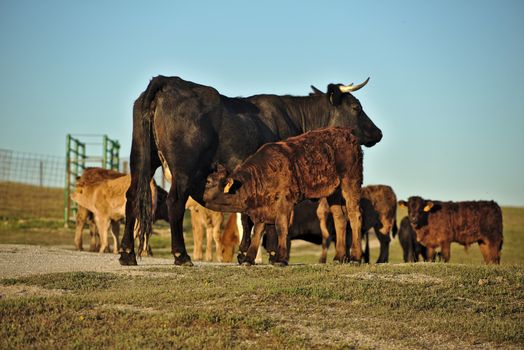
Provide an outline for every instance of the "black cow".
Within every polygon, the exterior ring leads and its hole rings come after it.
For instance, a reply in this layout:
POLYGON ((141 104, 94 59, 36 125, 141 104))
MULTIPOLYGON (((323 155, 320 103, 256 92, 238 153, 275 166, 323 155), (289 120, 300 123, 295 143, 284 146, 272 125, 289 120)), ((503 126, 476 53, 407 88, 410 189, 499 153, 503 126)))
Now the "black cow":
POLYGON ((136 260, 132 235, 135 222, 138 217, 141 223, 141 240, 151 232, 151 213, 149 181, 158 167, 162 165, 165 173, 172 173, 171 186, 167 201, 171 228, 172 250, 176 265, 193 265, 186 250, 183 234, 183 219, 185 203, 189 195, 201 204, 206 205, 202 198, 207 177, 213 170, 213 163, 221 163, 230 171, 265 143, 277 141, 315 129, 330 126, 350 127, 361 144, 370 147, 381 140, 382 134, 362 109, 360 102, 350 93, 363 87, 369 79, 362 84, 345 86, 338 84, 329 84, 326 93, 300 97, 269 95, 258 95, 246 98, 232 98, 221 95, 214 88, 186 81, 178 77, 157 76, 151 80, 147 88, 134 103, 133 116, 133 133, 130 163, 132 182, 126 194, 126 229, 122 240, 120 261, 121 265, 136 265, 136 260))

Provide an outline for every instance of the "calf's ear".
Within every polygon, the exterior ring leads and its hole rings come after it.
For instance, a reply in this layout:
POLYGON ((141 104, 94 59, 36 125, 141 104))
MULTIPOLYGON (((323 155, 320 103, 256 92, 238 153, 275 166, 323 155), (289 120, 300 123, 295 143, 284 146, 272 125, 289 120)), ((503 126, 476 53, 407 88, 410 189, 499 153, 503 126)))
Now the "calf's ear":
POLYGON ((403 200, 400 200, 398 203, 399 206, 402 207, 407 207, 407 202, 403 200))
POLYGON ((223 192, 225 193, 229 193, 230 190, 234 183, 234 180, 232 178, 228 178, 225 186, 223 192))
POLYGON ((225 186, 223 192, 226 193, 231 194, 235 194, 238 189, 242 186, 242 183, 240 181, 230 178, 228 178, 225 186))
POLYGON ((423 209, 424 212, 428 212, 433 208, 434 204, 433 202, 429 201, 428 201, 423 209))

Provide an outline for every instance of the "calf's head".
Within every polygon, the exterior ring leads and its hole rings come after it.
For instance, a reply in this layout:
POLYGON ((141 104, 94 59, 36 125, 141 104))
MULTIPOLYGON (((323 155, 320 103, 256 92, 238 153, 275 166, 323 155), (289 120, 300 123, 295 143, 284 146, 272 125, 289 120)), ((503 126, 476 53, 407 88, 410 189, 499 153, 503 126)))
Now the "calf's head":
POLYGON ((425 200, 422 198, 417 196, 409 197, 407 202, 402 200, 398 202, 400 206, 407 207, 408 211, 408 217, 411 224, 415 229, 419 229, 428 224, 428 216, 434 206, 433 202, 429 200, 425 200))
POLYGON ((377 143, 382 139, 382 132, 365 113, 359 100, 350 93, 354 92, 365 86, 369 80, 369 77, 363 83, 355 85, 351 84, 347 85, 337 84, 332 84, 328 85, 326 96, 329 100, 330 106, 330 115, 329 126, 338 126, 352 128, 356 136, 361 144, 367 147, 371 147, 377 143))
POLYGON ((207 178, 203 199, 206 203, 206 207, 212 210, 224 212, 244 212, 246 206, 243 204, 242 195, 240 189, 243 186, 241 182, 229 176, 227 169, 221 165, 218 165, 215 171, 210 174, 207 178))

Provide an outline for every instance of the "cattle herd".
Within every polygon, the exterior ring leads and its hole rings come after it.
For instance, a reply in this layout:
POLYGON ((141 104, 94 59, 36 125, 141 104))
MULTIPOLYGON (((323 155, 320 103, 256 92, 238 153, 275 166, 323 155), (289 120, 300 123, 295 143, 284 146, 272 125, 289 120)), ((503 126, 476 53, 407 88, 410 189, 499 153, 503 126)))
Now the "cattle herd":
POLYGON ((416 195, 398 203, 393 188, 385 185, 363 186, 363 146, 372 147, 382 139, 382 132, 365 113, 359 101, 351 94, 366 85, 370 78, 358 85, 329 84, 325 93, 315 88, 309 96, 282 96, 265 94, 242 98, 226 97, 213 88, 173 77, 158 76, 152 79, 147 88, 135 102, 133 110, 133 132, 129 175, 98 168, 87 169, 77 183, 77 191, 70 197, 79 204, 75 242, 76 249, 82 249, 82 231, 85 224, 90 222, 91 250, 108 251, 108 234, 110 227, 114 237, 113 252, 119 252, 121 265, 137 265, 136 255, 152 253, 148 243, 154 220, 166 220, 170 226, 172 251, 175 265, 193 265, 187 252, 183 232, 183 219, 186 208, 191 211, 194 244, 193 259, 202 260, 203 232, 207 237, 205 260, 212 260, 212 241, 215 245, 218 261, 231 261, 238 245, 238 263, 250 266, 260 261, 261 245, 267 250, 271 264, 287 266, 290 255, 291 240, 300 239, 323 245, 320 262, 325 263, 329 244, 334 241, 336 262, 369 262, 369 232, 372 228, 381 246, 377 263, 388 263, 390 236, 398 234, 406 262, 433 261, 438 256, 449 262, 451 241, 467 246, 478 243, 485 262, 499 264, 503 240, 501 208, 493 201, 448 202, 424 199, 416 195), (171 185, 168 193, 157 186, 151 178, 160 166, 171 185), (397 204, 407 207, 408 215, 402 219, 397 230, 397 204), (125 232, 119 242, 119 223, 125 219, 125 232), (224 213, 231 213, 223 231, 224 213), (139 246, 135 255, 135 239, 139 246))

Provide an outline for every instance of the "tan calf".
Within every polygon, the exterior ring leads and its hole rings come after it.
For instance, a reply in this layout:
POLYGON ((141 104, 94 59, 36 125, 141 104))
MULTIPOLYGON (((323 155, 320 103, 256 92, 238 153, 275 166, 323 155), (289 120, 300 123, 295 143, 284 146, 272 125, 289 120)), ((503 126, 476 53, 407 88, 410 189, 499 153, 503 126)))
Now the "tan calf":
POLYGON ((221 227, 224 217, 222 213, 210 210, 202 206, 190 197, 186 203, 186 209, 190 209, 194 243, 193 256, 193 260, 202 260, 203 231, 205 227, 207 243, 206 244, 206 248, 205 261, 212 261, 212 241, 215 240, 216 250, 216 257, 219 262, 223 262, 223 252, 221 232, 221 227))
MULTIPOLYGON (((117 222, 125 218, 125 210, 126 198, 125 194, 130 185, 131 177, 129 174, 112 179, 106 179, 95 183, 89 182, 78 182, 76 190, 70 197, 81 206, 93 213, 96 226, 100 236, 100 243, 99 252, 104 252, 108 247, 108 230, 112 222, 117 222)), ((156 186, 153 180, 150 184, 152 193, 153 213, 156 205, 156 186)), ((118 229, 117 232, 113 232, 113 237, 114 241, 113 252, 118 253, 119 244, 118 243, 118 229)), ((148 248, 147 239, 143 245, 148 248)), ((117 224, 112 227, 116 228, 117 224)))

